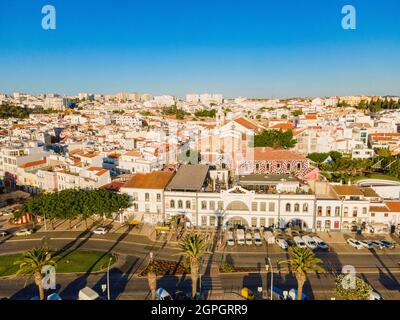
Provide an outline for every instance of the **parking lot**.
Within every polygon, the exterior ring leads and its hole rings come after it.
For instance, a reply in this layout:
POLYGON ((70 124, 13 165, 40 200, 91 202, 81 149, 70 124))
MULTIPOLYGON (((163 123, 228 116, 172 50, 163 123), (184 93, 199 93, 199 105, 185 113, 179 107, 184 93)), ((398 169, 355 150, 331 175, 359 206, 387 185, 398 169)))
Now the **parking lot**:
MULTIPOLYGON (((358 240, 366 240, 375 241, 386 240, 396 244, 394 249, 383 248, 385 249, 373 248, 378 253, 400 253, 400 240, 398 236, 386 234, 366 234, 358 235, 349 232, 345 233, 341 233, 337 232, 333 233, 323 232, 319 232, 315 233, 302 231, 291 231, 288 229, 284 231, 276 230, 272 232, 275 239, 268 243, 265 238, 263 229, 256 229, 261 235, 261 245, 256 246, 254 242, 254 230, 248 229, 244 233, 251 232, 253 240, 251 244, 238 244, 237 232, 236 228, 229 231, 233 231, 234 245, 228 245, 228 237, 229 229, 224 234, 224 242, 223 250, 226 252, 238 253, 243 252, 255 252, 259 253, 263 252, 268 253, 281 253, 285 251, 273 241, 279 238, 283 239, 287 242, 289 247, 297 245, 296 244, 293 238, 297 236, 300 237, 308 236, 312 237, 316 236, 325 242, 328 246, 330 252, 343 253, 358 253, 367 252, 372 249, 365 248, 358 250, 346 242, 349 237, 358 240)), ((319 249, 315 249, 315 251, 323 251, 319 249)))

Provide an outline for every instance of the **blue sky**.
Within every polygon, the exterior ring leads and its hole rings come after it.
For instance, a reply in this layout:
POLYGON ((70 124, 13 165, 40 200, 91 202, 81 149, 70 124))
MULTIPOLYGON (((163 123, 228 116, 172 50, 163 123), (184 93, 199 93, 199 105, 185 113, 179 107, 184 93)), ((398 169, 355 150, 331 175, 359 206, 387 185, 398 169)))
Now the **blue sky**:
POLYGON ((15 92, 76 94, 80 92, 114 93, 124 91, 160 94, 171 94, 182 96, 188 92, 219 92, 227 96, 268 97, 323 96, 353 94, 400 95, 400 22, 399 18, 400 0, 284 0, 103 0, 0 0, 0 92, 15 92), (47 32, 41 28, 42 5, 53 4, 57 11, 57 30, 47 32), (357 10, 357 30, 343 30, 341 26, 341 7, 346 4, 354 5, 357 10))

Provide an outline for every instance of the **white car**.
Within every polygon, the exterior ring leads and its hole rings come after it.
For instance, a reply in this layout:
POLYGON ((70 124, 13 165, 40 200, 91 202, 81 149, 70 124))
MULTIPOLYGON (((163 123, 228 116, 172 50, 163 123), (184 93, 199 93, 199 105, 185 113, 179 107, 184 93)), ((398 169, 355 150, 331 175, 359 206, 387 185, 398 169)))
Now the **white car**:
POLYGON ((33 230, 31 229, 23 228, 25 229, 21 229, 15 232, 15 235, 18 236, 24 236, 29 235, 33 233, 33 230))
POLYGON ((253 243, 252 236, 251 232, 247 232, 246 234, 246 237, 245 241, 246 245, 252 245, 253 243))
POLYGON ((230 246, 234 246, 235 244, 233 233, 232 231, 229 231, 227 237, 227 245, 230 246))
POLYGON ((375 291, 371 291, 370 296, 370 300, 384 300, 383 296, 377 292, 375 291))
POLYGON ((93 231, 94 234, 103 235, 107 233, 107 229, 103 227, 99 227, 94 230, 93 231))
POLYGON ((372 241, 366 240, 360 240, 359 243, 364 247, 368 249, 374 248, 373 247, 372 241))
POLYGON ((300 236, 295 236, 293 239, 293 240, 295 243, 297 247, 303 248, 307 248, 307 245, 306 244, 300 236))
POLYGON ((317 249, 318 248, 318 244, 316 243, 312 237, 308 236, 303 236, 302 238, 307 247, 308 247, 313 250, 317 249))
POLYGON ((255 231, 254 234, 254 244, 257 246, 261 246, 262 244, 261 236, 259 232, 257 231, 255 231))
POLYGON ((237 229, 236 231, 237 241, 238 245, 244 245, 245 243, 245 237, 244 230, 242 229, 237 229))
POLYGON ((347 243, 353 247, 358 250, 364 248, 362 244, 358 241, 354 239, 350 238, 348 240, 347 238, 347 243))
POLYGON ((329 250, 329 246, 320 238, 316 236, 315 236, 311 238, 313 238, 313 239, 317 244, 319 249, 324 251, 328 251, 329 250))
POLYGON ((8 231, 0 230, 0 237, 4 237, 8 235, 10 233, 6 232, 8 231))
POLYGON ((286 242, 287 241, 281 238, 277 238, 276 240, 276 244, 281 248, 285 250, 288 248, 288 243, 286 242))

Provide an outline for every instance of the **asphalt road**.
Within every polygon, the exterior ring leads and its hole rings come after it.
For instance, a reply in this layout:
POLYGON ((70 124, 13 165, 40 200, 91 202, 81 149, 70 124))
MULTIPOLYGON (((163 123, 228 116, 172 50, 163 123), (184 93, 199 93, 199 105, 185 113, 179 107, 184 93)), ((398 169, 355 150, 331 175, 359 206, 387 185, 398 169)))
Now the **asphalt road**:
MULTIPOLYGON (((136 273, 143 268, 150 251, 154 252, 156 258, 168 260, 178 260, 180 257, 176 248, 165 246, 161 243, 154 245, 146 238, 134 241, 129 235, 121 235, 93 236, 89 233, 81 235, 82 239, 76 239, 78 232, 48 233, 50 239, 48 243, 50 247, 55 248, 90 250, 119 253, 121 263, 111 269, 110 277, 111 299, 144 299, 148 294, 148 286, 147 279, 136 277, 136 273)), ((325 268, 331 270, 340 271, 343 265, 349 264, 355 266, 357 272, 378 291, 388 298, 400 299, 399 291, 400 271, 399 264, 400 254, 396 252, 370 252, 364 251, 339 254, 333 252, 317 254, 323 259, 325 268)), ((231 252, 224 254, 214 254, 214 261, 224 260, 232 263, 236 266, 244 266, 256 268, 253 272, 242 274, 224 274, 220 276, 222 287, 225 292, 238 292, 244 285, 254 290, 260 286, 266 289, 270 284, 265 273, 256 272, 257 268, 261 271, 265 270, 266 252, 246 253, 240 252, 231 252)), ((106 273, 99 274, 57 275, 57 290, 64 299, 76 299, 78 290, 88 285, 101 293, 101 285, 106 283, 106 273)), ((0 279, 0 297, 4 296, 14 299, 28 299, 36 294, 36 288, 32 283, 24 288, 25 281, 21 279, 0 279)), ((305 291, 312 297, 329 299, 334 285, 334 277, 330 275, 319 276, 311 275, 305 287, 305 291)), ((37 234, 32 237, 26 238, 20 238, 0 239, 0 254, 9 254, 23 251, 41 244, 43 235, 37 234)), ((278 261, 287 258, 287 253, 269 253, 275 271, 274 284, 287 289, 294 287, 296 283, 294 277, 284 272, 279 273, 278 261)), ((158 279, 158 287, 163 287, 172 293, 179 289, 190 293, 191 282, 188 277, 167 276, 158 279)))

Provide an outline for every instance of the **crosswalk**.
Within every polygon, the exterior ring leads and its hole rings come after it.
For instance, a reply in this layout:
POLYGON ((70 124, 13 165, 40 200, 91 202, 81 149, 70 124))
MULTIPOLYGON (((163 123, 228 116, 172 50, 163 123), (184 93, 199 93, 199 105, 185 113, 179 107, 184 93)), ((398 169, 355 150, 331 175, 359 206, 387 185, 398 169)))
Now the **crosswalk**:
POLYGON ((219 276, 215 275, 213 276, 203 276, 201 282, 201 290, 204 295, 209 298, 211 295, 215 296, 223 294, 223 289, 221 280, 219 276))

